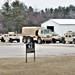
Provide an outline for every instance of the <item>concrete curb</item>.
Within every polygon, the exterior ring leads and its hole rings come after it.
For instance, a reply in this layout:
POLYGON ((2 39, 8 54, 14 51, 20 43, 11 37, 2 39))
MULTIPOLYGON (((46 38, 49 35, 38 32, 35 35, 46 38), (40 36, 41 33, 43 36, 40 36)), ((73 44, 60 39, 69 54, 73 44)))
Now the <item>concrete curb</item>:
MULTIPOLYGON (((75 47, 75 44, 40 44, 41 47, 41 45, 44 46, 52 46, 63 47, 75 47)), ((39 45, 39 44, 38 43, 38 45, 39 45)))
MULTIPOLYGON (((75 47, 75 44, 64 44, 58 43, 54 44, 50 43, 51 44, 37 44, 35 45, 44 46, 51 46, 64 47, 75 47)), ((1 43, 0 41, 0 47, 2 45, 6 45, 6 46, 10 45, 11 46, 16 45, 14 46, 18 45, 22 45, 20 46, 24 45, 25 45, 25 44, 21 42, 22 43, 1 43)))

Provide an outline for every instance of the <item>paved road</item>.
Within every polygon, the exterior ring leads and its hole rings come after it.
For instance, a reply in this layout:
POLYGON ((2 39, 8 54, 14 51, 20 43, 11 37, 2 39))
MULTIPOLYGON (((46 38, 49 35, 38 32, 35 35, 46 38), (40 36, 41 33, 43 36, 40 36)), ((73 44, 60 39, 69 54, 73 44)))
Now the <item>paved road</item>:
MULTIPOLYGON (((35 45, 36 49, 35 47, 36 55, 36 57, 43 56, 49 56, 58 55, 62 55, 75 54, 75 44, 63 44, 65 45, 61 44, 37 44, 35 45)), ((26 51, 25 46, 26 48, 25 44, 21 43, 10 43, 12 44, 8 43, 0 43, 0 57, 25 57, 26 51)), ((32 57, 33 56, 32 52, 31 54, 28 54, 28 57, 32 57)))

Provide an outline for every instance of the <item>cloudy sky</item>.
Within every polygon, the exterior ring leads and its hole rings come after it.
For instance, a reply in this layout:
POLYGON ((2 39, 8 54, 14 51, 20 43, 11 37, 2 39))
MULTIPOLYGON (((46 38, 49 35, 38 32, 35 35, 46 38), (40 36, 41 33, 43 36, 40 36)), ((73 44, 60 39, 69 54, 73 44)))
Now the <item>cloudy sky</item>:
MULTIPOLYGON (((47 7, 48 8, 52 8, 50 7, 55 8, 57 8, 59 6, 68 6, 72 4, 73 5, 75 5, 75 0, 19 0, 25 3, 25 5, 30 6, 31 6, 36 9, 36 8, 39 9, 45 9, 47 7)), ((2 5, 3 5, 4 1, 7 1, 5 0, 1 0, 0 3, 0 9, 2 5)), ((10 0, 12 1, 14 0, 10 0)))

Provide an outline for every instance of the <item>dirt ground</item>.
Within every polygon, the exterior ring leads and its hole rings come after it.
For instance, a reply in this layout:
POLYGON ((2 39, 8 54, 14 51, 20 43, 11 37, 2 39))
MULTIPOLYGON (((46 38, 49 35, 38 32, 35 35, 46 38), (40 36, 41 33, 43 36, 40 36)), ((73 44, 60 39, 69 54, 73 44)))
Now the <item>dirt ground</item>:
POLYGON ((0 58, 0 75, 75 75, 75 56, 51 56, 49 57, 38 57, 36 58, 36 62, 34 62, 33 58, 28 58, 28 62, 27 64, 25 58, 0 58))

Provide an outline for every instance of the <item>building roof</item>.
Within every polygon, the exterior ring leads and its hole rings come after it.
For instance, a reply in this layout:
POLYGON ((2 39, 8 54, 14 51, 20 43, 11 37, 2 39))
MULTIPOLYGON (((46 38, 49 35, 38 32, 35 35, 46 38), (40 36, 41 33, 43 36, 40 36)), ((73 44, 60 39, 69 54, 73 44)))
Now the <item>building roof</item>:
POLYGON ((68 24, 72 24, 70 25, 74 24, 75 26, 75 19, 50 19, 49 22, 51 20, 52 21, 59 24, 65 24, 63 25, 68 24))

